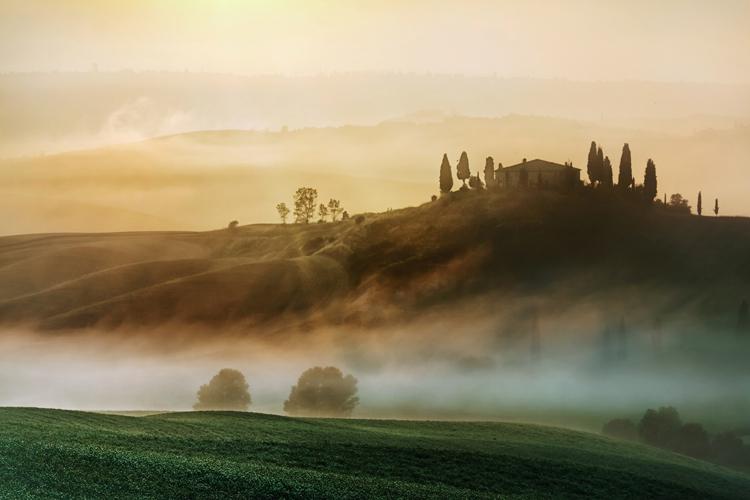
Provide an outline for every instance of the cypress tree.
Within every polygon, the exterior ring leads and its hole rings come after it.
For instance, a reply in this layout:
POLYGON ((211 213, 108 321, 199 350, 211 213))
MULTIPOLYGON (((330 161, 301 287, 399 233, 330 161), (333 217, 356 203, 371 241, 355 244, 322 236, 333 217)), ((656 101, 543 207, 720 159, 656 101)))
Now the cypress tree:
POLYGON ((603 163, 601 182, 602 185, 610 189, 613 185, 613 173, 611 163, 608 157, 605 157, 603 163))
POLYGON ((595 141, 592 141, 588 155, 587 168, 587 173, 591 184, 594 185, 598 179, 597 178, 597 171, 596 167, 597 161, 597 146, 595 141))
POLYGON ((488 189, 495 185, 495 180, 494 159, 490 156, 486 158, 486 162, 484 170, 484 174, 485 184, 488 189))
POLYGON ((441 165, 440 170, 440 177, 439 181, 441 193, 445 194, 450 192, 453 186, 452 169, 446 154, 444 154, 441 165))
POLYGON ((657 193, 657 180, 655 166, 654 162, 650 159, 649 159, 646 166, 644 179, 643 192, 646 199, 649 203, 652 203, 657 193))
POLYGON ((597 181, 601 184, 603 180, 604 160, 604 156, 603 151, 600 146, 597 151, 596 169, 596 177, 597 181))
POLYGON ((469 167, 468 155, 464 150, 461 155, 459 161, 457 165, 457 178, 463 181, 463 187, 466 187, 466 180, 470 178, 471 175, 469 167))
POLYGON ((631 184, 632 175, 631 156, 629 146, 626 142, 623 147, 620 161, 618 179, 618 187, 625 189, 631 184))
POLYGON ((718 198, 715 199, 715 203, 714 212, 717 217, 718 216, 719 210, 719 205, 718 198))
POLYGON ((699 216, 702 215, 702 194, 699 190, 697 202, 697 212, 699 216))

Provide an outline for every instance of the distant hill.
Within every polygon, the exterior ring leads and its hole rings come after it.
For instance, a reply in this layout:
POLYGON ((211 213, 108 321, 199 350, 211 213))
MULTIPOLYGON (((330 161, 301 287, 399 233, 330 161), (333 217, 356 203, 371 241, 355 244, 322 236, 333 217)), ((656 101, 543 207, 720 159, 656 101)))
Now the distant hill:
POLYGON ((512 311, 517 302, 530 301, 546 315, 557 315, 585 303, 590 309, 613 310, 612 315, 626 314, 631 322, 700 320, 722 328, 732 328, 739 300, 750 293, 750 219, 673 214, 616 196, 587 190, 567 194, 542 191, 498 192, 459 192, 422 205, 329 224, 241 226, 237 231, 19 235, 0 239, 0 318, 7 323, 33 323, 46 329, 159 325, 170 321, 222 325, 234 323, 278 325, 287 321, 358 325, 367 327, 411 320, 424 314, 466 304, 476 308, 482 300, 501 301, 504 307, 489 307, 488 312, 512 311))
POLYGON ((1 408, 0 413, 0 447, 4 461, 0 473, 0 496, 18 498, 43 496, 64 497, 131 498, 149 496, 176 498, 198 496, 205 498, 500 498, 626 498, 735 499, 746 498, 750 487, 749 475, 653 448, 590 434, 550 427, 505 423, 298 419, 259 414, 231 412, 187 412, 134 417, 43 409, 1 408))

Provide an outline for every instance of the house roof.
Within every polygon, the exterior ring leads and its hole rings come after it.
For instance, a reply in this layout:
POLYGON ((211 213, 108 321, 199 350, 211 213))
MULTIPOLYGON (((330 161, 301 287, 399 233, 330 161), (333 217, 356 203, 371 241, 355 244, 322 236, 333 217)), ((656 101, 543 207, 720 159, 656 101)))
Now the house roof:
POLYGON ((555 170, 563 169, 567 170, 571 169, 580 171, 580 169, 570 166, 568 166, 540 159, 534 159, 504 168, 502 169, 504 170, 525 168, 536 171, 555 170))

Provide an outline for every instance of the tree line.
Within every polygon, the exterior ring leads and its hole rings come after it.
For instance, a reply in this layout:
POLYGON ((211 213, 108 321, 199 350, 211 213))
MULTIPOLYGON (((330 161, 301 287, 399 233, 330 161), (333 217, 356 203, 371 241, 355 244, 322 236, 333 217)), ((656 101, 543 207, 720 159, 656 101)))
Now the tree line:
MULTIPOLYGON (((357 384, 357 379, 351 375, 344 375, 340 369, 332 366, 326 367, 313 367, 303 372, 295 385, 291 388, 289 396, 283 405, 283 410, 289 415, 304 416, 349 417, 359 402, 357 384)), ((206 384, 201 386, 197 393, 197 401, 192 407, 196 410, 216 410, 247 411, 252 403, 249 385, 241 372, 235 369, 226 368, 221 370, 206 384)))
POLYGON ((350 218, 349 214, 341 205, 340 200, 331 198, 326 205, 323 203, 317 204, 318 193, 316 189, 308 187, 299 187, 293 197, 293 211, 283 202, 277 204, 276 209, 283 224, 286 224, 290 213, 294 216, 294 222, 300 224, 308 224, 315 218, 316 209, 319 217, 318 223, 327 223, 330 216, 331 222, 337 222, 340 216, 342 221, 350 218))

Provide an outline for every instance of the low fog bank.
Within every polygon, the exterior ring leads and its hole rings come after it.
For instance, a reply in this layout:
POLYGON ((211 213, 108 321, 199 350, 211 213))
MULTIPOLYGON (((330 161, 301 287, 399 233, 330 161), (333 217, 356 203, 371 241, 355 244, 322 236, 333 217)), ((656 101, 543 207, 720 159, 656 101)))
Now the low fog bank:
POLYGON ((623 415, 638 416, 648 407, 671 405, 677 407, 686 419, 704 421, 709 428, 747 427, 750 420, 750 370, 746 369, 750 350, 750 338, 738 336, 735 331, 704 331, 685 322, 667 322, 651 329, 617 321, 609 325, 584 307, 553 318, 538 310, 525 307, 510 314, 438 314, 407 325, 378 330, 344 328, 290 329, 265 337, 240 331, 198 332, 186 327, 179 333, 159 331, 141 332, 123 336, 105 332, 87 332, 74 335, 41 335, 28 331, 6 331, 0 344, 0 405, 53 407, 90 410, 190 410, 198 388, 223 367, 237 368, 247 377, 253 401, 250 411, 280 414, 291 387, 303 371, 312 366, 336 366, 358 378, 360 403, 353 416, 384 418, 520 420, 599 430, 605 420, 623 415), (197 337, 212 339, 196 342, 197 337))

